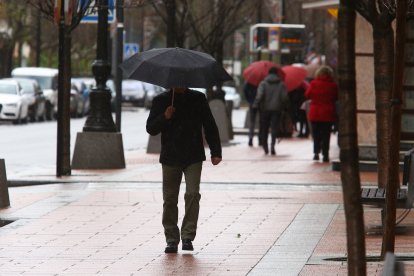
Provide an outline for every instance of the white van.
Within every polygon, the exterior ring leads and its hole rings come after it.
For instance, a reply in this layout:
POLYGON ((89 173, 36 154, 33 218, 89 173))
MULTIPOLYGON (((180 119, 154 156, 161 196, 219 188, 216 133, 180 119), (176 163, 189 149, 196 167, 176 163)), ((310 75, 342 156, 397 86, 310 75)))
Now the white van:
POLYGON ((29 78, 37 80, 46 98, 46 116, 48 120, 54 119, 55 114, 57 110, 57 99, 58 73, 58 69, 51 68, 37 67, 20 67, 15 69, 11 72, 12 77, 22 77, 29 78))

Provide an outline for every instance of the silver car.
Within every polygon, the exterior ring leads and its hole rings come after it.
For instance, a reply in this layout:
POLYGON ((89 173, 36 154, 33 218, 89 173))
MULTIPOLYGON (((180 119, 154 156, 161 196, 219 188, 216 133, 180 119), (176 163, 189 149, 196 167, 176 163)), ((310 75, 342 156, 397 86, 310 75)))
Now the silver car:
POLYGON ((137 80, 128 79, 122 81, 122 102, 131 103, 135 106, 143 107, 144 106, 146 94, 148 89, 145 83, 137 80))
POLYGON ((147 109, 149 109, 151 108, 153 99, 158 95, 165 91, 165 89, 159 86, 151 84, 148 84, 147 86, 148 88, 145 99, 144 107, 147 109))
POLYGON ((33 79, 25 78, 10 78, 18 81, 21 86, 23 90, 23 94, 28 97, 29 103, 29 117, 32 122, 37 121, 46 121, 46 98, 43 93, 37 81, 33 79))

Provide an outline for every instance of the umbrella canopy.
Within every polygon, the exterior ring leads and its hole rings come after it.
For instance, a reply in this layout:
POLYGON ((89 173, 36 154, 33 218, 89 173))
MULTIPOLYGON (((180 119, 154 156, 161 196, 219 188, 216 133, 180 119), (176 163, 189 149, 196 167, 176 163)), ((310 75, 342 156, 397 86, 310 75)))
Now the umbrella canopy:
POLYGON ((225 70, 213 57, 205 53, 176 47, 178 48, 157 48, 135 54, 123 62, 120 66, 124 73, 124 78, 130 78, 154 84, 165 88, 180 87, 208 88, 226 81, 233 79, 225 70))
POLYGON ((306 77, 308 73, 306 69, 302 67, 292 65, 288 65, 283 67, 282 68, 282 72, 283 70, 285 76, 284 81, 287 91, 291 91, 297 88, 302 84, 306 77))
MULTIPOLYGON (((269 69, 273 67, 279 68, 279 65, 270 61, 264 60, 260 60, 262 61, 256 61, 252 63, 244 69, 243 73, 243 77, 245 81, 253 85, 258 86, 260 83, 268 74, 269 69)), ((283 78, 284 77, 280 69, 278 72, 279 77, 283 78)))

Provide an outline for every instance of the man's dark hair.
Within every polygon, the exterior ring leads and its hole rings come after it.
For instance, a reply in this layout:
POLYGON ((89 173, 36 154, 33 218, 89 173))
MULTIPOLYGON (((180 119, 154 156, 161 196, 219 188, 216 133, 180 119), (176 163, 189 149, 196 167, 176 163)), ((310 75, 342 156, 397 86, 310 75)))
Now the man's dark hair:
POLYGON ((277 74, 278 70, 276 67, 271 67, 268 72, 270 74, 277 74))

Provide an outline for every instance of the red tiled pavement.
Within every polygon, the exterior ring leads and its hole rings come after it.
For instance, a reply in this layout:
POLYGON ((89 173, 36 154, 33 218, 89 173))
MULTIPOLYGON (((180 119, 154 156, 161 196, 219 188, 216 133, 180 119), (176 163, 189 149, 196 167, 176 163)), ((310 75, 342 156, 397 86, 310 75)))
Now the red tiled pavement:
MULTIPOLYGON (((11 208, 0 210, 1 218, 18 219, 13 223, 0 229, 0 275, 248 275, 347 275, 346 262, 325 260, 329 258, 346 256, 346 234, 339 173, 331 170, 330 164, 312 161, 312 145, 310 139, 286 138, 276 147, 277 157, 265 156, 259 147, 247 147, 246 136, 236 136, 234 141, 223 148, 223 163, 218 166, 213 166, 207 162, 203 166, 201 207, 198 233, 194 243, 195 251, 169 255, 163 254, 164 238, 161 223, 162 198, 161 191, 161 171, 157 155, 149 155, 142 151, 126 152, 127 166, 126 170, 84 171, 74 171, 72 176, 61 179, 73 183, 9 188, 11 208)), ((23 179, 59 181, 53 177, 53 168, 39 168, 26 174, 11 172, 8 179, 23 179)), ((410 231, 396 237, 396 251, 398 255, 412 256, 413 238, 410 231)), ((367 255, 372 256, 378 255, 381 249, 381 235, 366 235, 367 255)), ((365 222, 367 227, 380 224, 379 209, 365 207, 365 222)), ((368 262, 368 275, 381 275, 382 262, 368 262)), ((361 173, 361 179, 364 185, 373 185, 377 182, 375 173, 361 173)), ((331 159, 338 157, 336 135, 332 137, 331 159)), ((414 215, 409 214, 402 224, 409 231, 414 223, 414 215)), ((405 261, 406 275, 413 275, 414 265, 413 261, 405 261)), ((179 203, 181 218, 184 207, 182 194, 179 203)))

